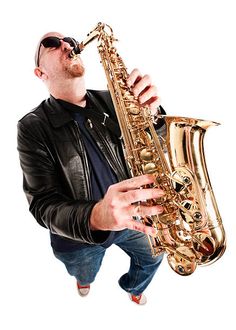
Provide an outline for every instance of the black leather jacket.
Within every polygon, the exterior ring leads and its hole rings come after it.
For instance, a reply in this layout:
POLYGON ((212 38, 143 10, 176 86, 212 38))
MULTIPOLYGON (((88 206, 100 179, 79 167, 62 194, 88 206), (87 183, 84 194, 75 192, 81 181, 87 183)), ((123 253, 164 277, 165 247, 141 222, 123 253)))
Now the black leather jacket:
MULTIPOLYGON (((58 101, 51 96, 18 122, 18 148, 23 175, 23 187, 30 205, 29 209, 39 224, 47 228, 52 232, 63 237, 90 244, 103 243, 109 237, 109 232, 97 231, 91 231, 89 225, 89 219, 92 208, 96 202, 91 199, 91 188, 88 161, 83 143, 80 137, 80 131, 78 125, 72 118, 68 111, 63 108, 58 101)), ((120 140, 105 126, 97 118, 92 118, 87 121, 87 128, 116 174, 119 181, 128 177, 122 156, 120 140)), ((111 113, 113 107, 109 93, 105 91, 92 91, 87 92, 89 98, 101 112, 111 113)))
MULTIPOLYGON (((47 228, 53 233, 81 242, 94 243, 102 243, 108 236, 109 232, 91 232, 89 225, 89 219, 92 208, 96 202, 91 200, 90 174, 88 165, 88 161, 78 126, 69 113, 62 107, 58 101, 51 96, 48 100, 44 101, 36 108, 21 119, 18 124, 18 148, 23 175, 23 187, 29 203, 31 212, 39 224, 47 228)), ((111 135, 108 129, 95 118, 88 121, 87 128, 93 136, 102 152, 120 180, 128 178, 121 157, 119 139, 111 135)), ((112 108, 111 98, 107 91, 88 91, 88 96, 102 111, 110 113, 112 108)))

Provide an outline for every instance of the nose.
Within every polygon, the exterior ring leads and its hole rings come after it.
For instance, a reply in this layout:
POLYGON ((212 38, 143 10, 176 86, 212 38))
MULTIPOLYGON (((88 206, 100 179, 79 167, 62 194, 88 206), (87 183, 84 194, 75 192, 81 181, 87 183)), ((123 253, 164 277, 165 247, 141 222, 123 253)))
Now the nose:
POLYGON ((72 50, 73 48, 69 43, 61 39, 61 48, 65 51, 72 50))

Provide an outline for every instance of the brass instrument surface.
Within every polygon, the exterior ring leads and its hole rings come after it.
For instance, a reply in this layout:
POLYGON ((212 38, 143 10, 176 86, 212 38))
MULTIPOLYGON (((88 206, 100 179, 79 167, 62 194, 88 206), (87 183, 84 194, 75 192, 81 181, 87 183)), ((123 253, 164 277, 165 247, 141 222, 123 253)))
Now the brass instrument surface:
POLYGON ((158 115, 165 121, 166 129, 166 136, 158 136, 153 123, 153 117, 147 106, 142 106, 134 96, 131 89, 127 84, 128 73, 123 61, 114 46, 115 39, 111 27, 105 24, 100 23, 89 33, 86 40, 80 44, 81 51, 89 42, 98 39, 98 50, 105 73, 121 131, 124 144, 124 153, 132 176, 137 176, 143 174, 152 174, 155 178, 155 183, 150 187, 157 187, 165 190, 165 196, 156 200, 140 201, 141 204, 161 204, 165 211, 160 215, 142 217, 144 223, 157 229, 157 237, 148 237, 151 249, 154 256, 166 251, 169 264, 174 271, 181 275, 191 275, 198 265, 210 264, 222 256, 226 247, 226 239, 222 222, 208 174, 204 152, 204 134, 209 127, 219 125, 215 122, 193 118, 158 115))

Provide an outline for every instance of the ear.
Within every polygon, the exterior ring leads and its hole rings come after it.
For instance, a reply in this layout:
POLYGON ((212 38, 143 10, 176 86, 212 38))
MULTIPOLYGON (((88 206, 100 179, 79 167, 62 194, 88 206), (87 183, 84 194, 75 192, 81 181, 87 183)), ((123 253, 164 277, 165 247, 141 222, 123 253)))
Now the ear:
POLYGON ((44 80, 43 81, 47 79, 47 75, 41 71, 42 70, 38 67, 37 66, 34 70, 35 75, 40 79, 44 80))

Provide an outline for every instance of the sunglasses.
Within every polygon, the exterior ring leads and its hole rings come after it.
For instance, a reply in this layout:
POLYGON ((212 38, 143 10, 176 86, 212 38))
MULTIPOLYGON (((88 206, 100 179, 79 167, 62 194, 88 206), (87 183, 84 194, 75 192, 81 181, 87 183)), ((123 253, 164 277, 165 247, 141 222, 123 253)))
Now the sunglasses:
POLYGON ((68 43, 70 46, 74 48, 78 48, 78 43, 74 38, 68 37, 61 38, 53 36, 49 37, 47 37, 41 41, 39 46, 36 58, 36 65, 39 66, 39 57, 41 46, 42 45, 46 48, 59 48, 61 45, 61 40, 68 43))

